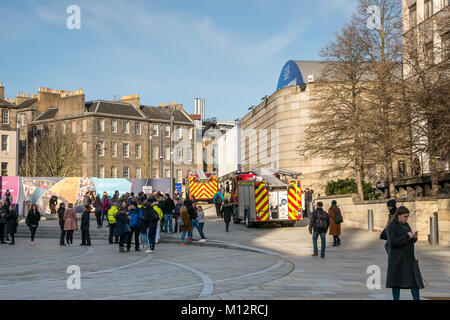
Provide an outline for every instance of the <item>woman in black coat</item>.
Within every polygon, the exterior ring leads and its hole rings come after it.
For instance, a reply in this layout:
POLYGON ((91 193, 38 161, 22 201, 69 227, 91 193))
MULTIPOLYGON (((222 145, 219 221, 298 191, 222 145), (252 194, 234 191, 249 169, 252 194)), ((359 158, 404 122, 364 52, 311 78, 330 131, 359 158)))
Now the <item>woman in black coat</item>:
POLYGON ((14 210, 14 209, 11 205, 8 212, 5 217, 6 225, 6 233, 10 235, 11 237, 11 241, 8 245, 14 245, 15 243, 15 233, 17 233, 17 229, 19 217, 14 210))
POLYGON ((27 226, 29 227, 31 234, 31 241, 30 243, 33 247, 34 243, 35 234, 41 218, 41 215, 36 205, 37 204, 33 204, 27 216, 25 221, 27 226))
POLYGON ((231 220, 231 218, 233 214, 233 209, 232 204, 229 203, 228 199, 225 199, 224 204, 221 209, 221 214, 223 215, 225 224, 226 224, 226 232, 230 231, 229 230, 229 224, 231 220))
POLYGON ((386 284, 386 288, 392 288, 393 296, 394 300, 399 300, 400 296, 400 289, 411 289, 414 300, 420 300, 419 289, 424 288, 419 266, 414 254, 414 244, 417 240, 417 232, 413 233, 407 221, 409 217, 409 211, 405 206, 400 206, 387 227, 387 238, 390 248, 388 256, 388 264, 386 284))

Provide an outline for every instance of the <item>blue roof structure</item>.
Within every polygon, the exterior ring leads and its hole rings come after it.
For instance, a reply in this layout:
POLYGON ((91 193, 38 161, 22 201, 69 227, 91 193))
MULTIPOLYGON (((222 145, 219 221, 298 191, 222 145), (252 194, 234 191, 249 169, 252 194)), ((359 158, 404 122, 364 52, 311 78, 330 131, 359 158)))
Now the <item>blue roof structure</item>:
POLYGON ((315 78, 320 77, 322 69, 324 68, 324 62, 316 61, 301 61, 289 60, 284 66, 281 72, 278 83, 277 87, 277 91, 284 88, 304 84, 308 82, 308 76, 313 74, 315 78))

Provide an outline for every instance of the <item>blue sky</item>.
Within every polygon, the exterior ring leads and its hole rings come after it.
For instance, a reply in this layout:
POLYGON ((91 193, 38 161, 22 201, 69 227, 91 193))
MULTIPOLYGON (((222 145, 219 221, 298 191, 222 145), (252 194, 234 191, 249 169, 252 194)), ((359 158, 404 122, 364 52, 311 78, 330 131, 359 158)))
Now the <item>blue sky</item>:
POLYGON ((216 116, 219 120, 233 120, 246 114, 249 106, 258 104, 262 96, 274 93, 282 66, 289 60, 320 60, 318 52, 350 18, 358 0, 229 0, 225 1, 207 0, 89 0, 27 0, 1 1, 0 2, 0 81, 4 83, 6 97, 14 98, 18 92, 35 93, 39 86, 68 90, 85 89, 86 100, 111 99, 117 96, 139 93, 142 104, 149 105, 172 101, 183 104, 188 113, 194 113, 193 101, 195 97, 204 97, 206 101, 206 117, 216 116), (81 10, 81 30, 68 30, 66 8, 71 5, 78 5, 81 10))

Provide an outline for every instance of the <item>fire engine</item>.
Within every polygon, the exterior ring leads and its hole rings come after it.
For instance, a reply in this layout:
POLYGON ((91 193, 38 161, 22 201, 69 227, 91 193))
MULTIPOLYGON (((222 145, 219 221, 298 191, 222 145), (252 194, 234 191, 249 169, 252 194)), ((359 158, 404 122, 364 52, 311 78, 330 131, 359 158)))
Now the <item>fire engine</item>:
POLYGON ((206 173, 202 170, 191 170, 186 177, 185 181, 186 191, 186 197, 194 196, 196 200, 201 201, 205 201, 212 202, 214 196, 218 190, 218 177, 211 173, 206 173))
POLYGON ((301 187, 300 180, 296 178, 301 174, 288 171, 261 169, 254 169, 249 172, 242 172, 236 171, 220 178, 220 183, 227 183, 228 187, 233 195, 232 199, 235 209, 234 223, 237 224, 244 220, 248 228, 262 223, 273 222, 281 223, 282 226, 294 226, 295 222, 303 218, 301 202, 301 187), (291 177, 285 181, 279 179, 280 176, 291 177))

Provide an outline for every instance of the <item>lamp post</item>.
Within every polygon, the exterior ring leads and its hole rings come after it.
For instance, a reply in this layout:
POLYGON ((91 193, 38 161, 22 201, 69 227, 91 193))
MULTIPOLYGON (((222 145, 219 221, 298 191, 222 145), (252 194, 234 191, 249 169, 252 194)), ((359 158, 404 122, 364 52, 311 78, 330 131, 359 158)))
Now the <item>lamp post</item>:
POLYGON ((153 131, 149 130, 149 171, 148 176, 152 179, 152 147, 152 132, 153 131))
POLYGON ((174 133, 173 135, 174 119, 174 113, 172 110, 170 113, 170 195, 172 196, 174 190, 173 179, 173 173, 174 169, 173 162, 173 139, 174 133))

